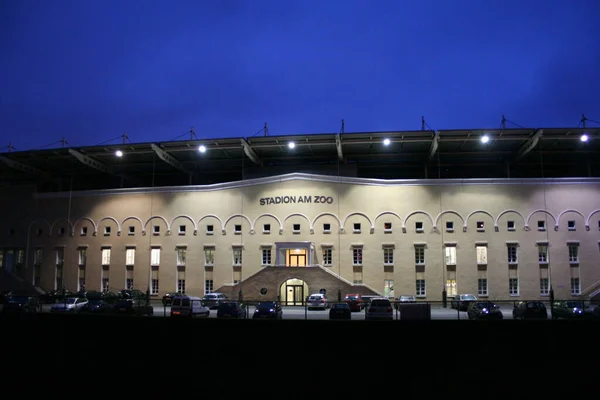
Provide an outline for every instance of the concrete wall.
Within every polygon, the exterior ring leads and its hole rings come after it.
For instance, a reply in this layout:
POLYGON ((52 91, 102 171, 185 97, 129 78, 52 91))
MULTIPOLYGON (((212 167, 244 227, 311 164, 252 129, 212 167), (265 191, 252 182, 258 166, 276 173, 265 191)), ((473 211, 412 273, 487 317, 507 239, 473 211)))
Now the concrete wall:
POLYGON ((261 247, 279 242, 309 241, 314 243, 320 263, 322 244, 333 247, 333 271, 352 283, 356 269, 352 263, 352 247, 363 247, 363 283, 383 294, 384 279, 394 279, 395 296, 415 293, 415 245, 426 245, 424 266, 428 300, 440 300, 445 283, 444 246, 452 241, 457 247, 457 285, 459 293, 477 293, 476 243, 486 243, 488 248, 487 274, 490 298, 509 299, 508 282, 507 242, 518 243, 518 274, 520 281, 520 298, 539 298, 540 266, 538 262, 537 242, 549 241, 549 266, 557 299, 570 297, 570 269, 567 242, 578 241, 580 251, 578 268, 582 291, 600 281, 599 243, 600 179, 528 180, 389 181, 293 174, 285 176, 210 186, 21 195, 4 198, 0 232, 0 244, 5 248, 27 248, 27 268, 32 276, 33 249, 42 248, 44 256, 41 268, 41 287, 53 289, 56 246, 65 247, 65 284, 72 290, 77 288, 78 248, 88 246, 87 289, 99 289, 101 273, 101 248, 112 247, 110 270, 111 289, 118 290, 125 286, 125 248, 136 247, 134 278, 136 288, 146 290, 149 281, 150 248, 161 247, 160 294, 176 289, 176 247, 187 246, 186 292, 202 296, 207 270, 204 265, 203 248, 208 245, 216 248, 215 264, 211 271, 214 290, 233 281, 232 246, 243 245, 244 261, 241 270, 242 280, 261 269, 261 247), (395 246, 393 266, 383 266, 383 244, 395 246), (267 204, 268 198, 295 196, 296 203, 267 204), (547 231, 537 231, 537 220, 547 221, 547 231), (454 232, 445 231, 446 221, 454 221, 454 232), (270 234, 261 233, 266 222, 272 226, 270 234), (383 232, 385 222, 392 222, 391 233, 383 232), (331 233, 323 233, 323 223, 331 224, 331 233), (507 231, 507 221, 514 221, 515 231, 507 231), (353 233, 353 223, 360 223, 361 233, 353 233), (233 233, 235 224, 242 225, 241 235, 233 233), (416 232, 415 222, 423 223, 423 232, 416 232), (575 221, 575 230, 567 230, 568 221, 575 221), (484 231, 477 231, 477 221, 484 222, 484 231), (214 225, 214 234, 207 235, 207 225, 214 225), (293 233, 293 224, 300 224, 300 233, 293 233), (179 225, 186 225, 186 234, 179 234, 179 225), (160 227, 160 234, 152 234, 155 225, 160 227), (103 234, 107 226, 112 227, 109 235, 103 234), (89 228, 86 237, 81 232, 83 227, 89 228), (135 227, 135 234, 129 234, 129 226, 135 227), (59 235, 60 228, 65 228, 65 234, 59 235), (298 202, 306 197, 310 202, 298 202))

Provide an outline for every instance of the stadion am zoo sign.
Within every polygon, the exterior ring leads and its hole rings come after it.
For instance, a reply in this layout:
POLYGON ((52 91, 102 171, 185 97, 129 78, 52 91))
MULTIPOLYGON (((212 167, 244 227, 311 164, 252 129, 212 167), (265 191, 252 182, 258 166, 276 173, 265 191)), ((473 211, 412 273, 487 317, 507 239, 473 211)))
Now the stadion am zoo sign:
POLYGON ((312 195, 301 195, 299 196, 284 196, 266 197, 258 199, 261 206, 265 205, 280 204, 296 204, 300 203, 304 204, 308 203, 313 204, 332 204, 334 200, 331 196, 312 195))

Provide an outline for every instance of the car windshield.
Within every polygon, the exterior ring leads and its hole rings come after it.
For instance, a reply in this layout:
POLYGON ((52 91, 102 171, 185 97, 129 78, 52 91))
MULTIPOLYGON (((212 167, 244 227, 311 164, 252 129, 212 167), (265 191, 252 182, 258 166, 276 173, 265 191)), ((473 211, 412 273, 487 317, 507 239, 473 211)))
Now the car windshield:
POLYGON ((464 300, 476 300, 475 296, 473 295, 463 295, 462 298, 464 300))
POLYGON ((527 308, 533 308, 537 309, 538 308, 545 308, 543 304, 544 303, 535 302, 531 302, 533 303, 527 303, 527 308))
POLYGON ((339 304, 335 304, 334 303, 333 308, 342 308, 346 309, 350 307, 345 303, 337 303, 339 304))
POLYGON ((495 304, 488 302, 478 302, 480 303, 476 303, 476 307, 482 309, 487 308, 491 309, 492 308, 497 308, 499 307, 495 304))
POLYGON ((567 303, 567 307, 572 308, 583 308, 583 304, 581 302, 573 301, 568 301, 567 303))
POLYGON ((379 299, 375 299, 377 300, 373 300, 371 303, 372 306, 377 306, 381 307, 390 306, 390 304, 389 300, 379 299))
POLYGON ((275 308, 276 306, 275 302, 262 302, 257 305, 257 308, 275 308))

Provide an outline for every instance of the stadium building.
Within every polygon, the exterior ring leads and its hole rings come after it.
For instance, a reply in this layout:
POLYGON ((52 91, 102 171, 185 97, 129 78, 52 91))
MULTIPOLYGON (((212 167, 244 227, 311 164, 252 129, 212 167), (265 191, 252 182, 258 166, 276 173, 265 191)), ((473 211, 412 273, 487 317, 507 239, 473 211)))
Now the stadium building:
POLYGON ((243 138, 196 139, 151 143, 131 143, 7 152, 0 155, 1 198, 0 264, 6 273, 17 276, 42 290, 103 290, 138 289, 156 296, 178 291, 195 295, 216 292, 247 299, 278 299, 288 304, 301 304, 309 294, 322 291, 333 299, 348 293, 378 294, 384 296, 414 295, 423 300, 438 301, 464 292, 496 300, 537 299, 552 295, 556 298, 587 298, 600 292, 600 129, 516 129, 490 130, 406 131, 270 136, 243 138))

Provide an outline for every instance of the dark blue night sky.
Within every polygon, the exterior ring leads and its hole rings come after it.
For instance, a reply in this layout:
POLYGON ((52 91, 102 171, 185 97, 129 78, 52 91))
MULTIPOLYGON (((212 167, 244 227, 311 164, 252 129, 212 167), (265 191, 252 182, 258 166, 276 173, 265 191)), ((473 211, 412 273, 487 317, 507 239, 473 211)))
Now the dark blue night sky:
POLYGON ((347 131, 420 130, 422 114, 432 129, 500 128, 502 113, 510 122, 527 127, 577 127, 582 114, 600 121, 600 0, 511 0, 493 1, 471 0, 343 0, 198 0, 194 1, 114 0, 1 0, 0 5, 0 149, 5 152, 10 142, 16 151, 59 146, 63 135, 71 146, 94 145, 116 139, 125 131, 132 142, 166 141, 185 138, 192 125, 198 138, 251 137, 268 122, 271 135, 339 132, 342 118, 347 131))

